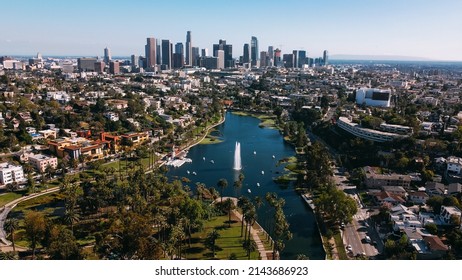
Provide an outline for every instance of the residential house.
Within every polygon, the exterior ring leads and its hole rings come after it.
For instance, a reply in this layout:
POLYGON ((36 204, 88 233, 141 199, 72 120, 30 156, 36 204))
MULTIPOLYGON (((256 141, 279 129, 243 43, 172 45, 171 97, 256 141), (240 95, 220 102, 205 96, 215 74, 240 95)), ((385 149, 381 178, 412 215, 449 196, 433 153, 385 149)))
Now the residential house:
POLYGON ((458 183, 452 183, 448 185, 447 192, 449 195, 453 195, 458 194, 462 192, 462 184, 458 183))
POLYGON ((384 174, 366 173, 366 176, 365 183, 368 188, 379 188, 383 186, 396 186, 409 187, 411 182, 411 178, 409 175, 395 174, 384 174))
POLYGON ((458 217, 459 222, 459 226, 460 225, 462 213, 460 209, 454 206, 446 206, 442 205, 441 208, 440 214, 440 218, 443 222, 447 224, 451 224, 451 216, 455 216, 458 217))
POLYGON ((408 199, 412 202, 416 204, 425 204, 428 199, 429 199, 429 195, 427 193, 420 191, 416 191, 418 192, 411 192, 408 197, 408 199))
POLYGON ((389 204, 393 205, 397 205, 403 203, 405 203, 405 199, 399 195, 390 193, 386 191, 381 191, 379 192, 374 194, 375 201, 379 204, 382 205, 389 204))
POLYGON ((446 189, 444 184, 436 182, 427 182, 425 186, 427 194, 431 195, 429 196, 439 195, 443 195, 446 193, 446 189))
POLYGON ((449 250, 449 247, 443 243, 441 239, 437 236, 433 235, 426 235, 428 236, 423 236, 423 239, 429 251, 428 258, 429 259, 437 259, 441 258, 445 256, 449 250))

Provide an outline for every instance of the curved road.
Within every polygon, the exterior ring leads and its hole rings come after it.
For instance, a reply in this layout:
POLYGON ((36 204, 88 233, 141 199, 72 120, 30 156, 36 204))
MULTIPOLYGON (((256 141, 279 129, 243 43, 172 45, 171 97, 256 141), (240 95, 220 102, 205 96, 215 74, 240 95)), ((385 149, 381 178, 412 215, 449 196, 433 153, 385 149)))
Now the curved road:
POLYGON ((1 208, 0 217, 0 241, 6 245, 8 246, 12 243, 6 239, 7 234, 6 233, 4 229, 4 224, 7 217, 10 211, 19 203, 25 201, 44 195, 58 191, 59 191, 59 187, 54 187, 41 192, 32 194, 25 196, 22 197, 8 203, 3 207, 1 208))

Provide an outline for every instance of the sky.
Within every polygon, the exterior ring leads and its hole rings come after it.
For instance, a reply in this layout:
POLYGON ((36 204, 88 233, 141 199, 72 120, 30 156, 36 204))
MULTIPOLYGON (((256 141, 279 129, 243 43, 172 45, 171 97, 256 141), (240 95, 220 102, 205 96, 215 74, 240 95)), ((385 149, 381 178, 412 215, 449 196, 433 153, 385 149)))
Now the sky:
POLYGON ((290 53, 294 50, 306 50, 310 57, 321 57, 323 50, 328 50, 330 55, 359 55, 404 56, 438 60, 462 61, 462 1, 458 0, 281 0, 226 0, 161 0, 85 0, 73 1, 51 0, 4 0, 2 6, 0 36, 0 55, 34 55, 38 52, 47 55, 103 56, 103 48, 110 47, 113 56, 143 55, 147 37, 171 40, 172 44, 185 41, 188 29, 192 32, 193 47, 208 48, 211 54, 212 45, 222 39, 233 45, 233 57, 242 55, 243 43, 250 43, 251 35, 258 38, 260 51, 266 50, 269 45, 282 49, 282 53, 290 53))

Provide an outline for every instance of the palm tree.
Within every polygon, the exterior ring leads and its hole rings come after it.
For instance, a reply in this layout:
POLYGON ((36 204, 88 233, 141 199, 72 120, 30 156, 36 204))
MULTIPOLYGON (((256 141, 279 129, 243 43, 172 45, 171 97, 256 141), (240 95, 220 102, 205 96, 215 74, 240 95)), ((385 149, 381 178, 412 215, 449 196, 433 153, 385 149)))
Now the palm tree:
POLYGON ((5 222, 4 227, 6 231, 10 233, 13 248, 13 252, 15 252, 15 236, 14 234, 16 229, 18 229, 19 225, 19 221, 15 218, 8 218, 5 222))
POLYGON ((250 202, 250 201, 247 197, 241 196, 238 200, 237 205, 240 209, 241 208, 243 215, 241 222, 241 237, 243 236, 244 218, 249 208, 250 202))
POLYGON ((257 245, 254 240, 252 240, 248 239, 243 242, 243 247, 247 252, 248 259, 250 260, 250 253, 256 251, 258 249, 257 245))
POLYGON ((224 187, 225 189, 228 185, 228 183, 226 179, 223 178, 218 181, 217 186, 220 187, 221 191, 221 202, 223 202, 223 195, 224 187))
POLYGON ((235 210, 235 205, 233 201, 229 198, 226 201, 225 199, 224 205, 223 205, 226 210, 228 213, 228 224, 230 228, 231 226, 231 213, 234 208, 235 210))
POLYGON ((206 238, 206 240, 205 242, 207 247, 211 248, 213 253, 213 257, 215 257, 215 253, 216 247, 215 245, 216 241, 220 236, 220 235, 216 229, 215 229, 209 233, 206 238))

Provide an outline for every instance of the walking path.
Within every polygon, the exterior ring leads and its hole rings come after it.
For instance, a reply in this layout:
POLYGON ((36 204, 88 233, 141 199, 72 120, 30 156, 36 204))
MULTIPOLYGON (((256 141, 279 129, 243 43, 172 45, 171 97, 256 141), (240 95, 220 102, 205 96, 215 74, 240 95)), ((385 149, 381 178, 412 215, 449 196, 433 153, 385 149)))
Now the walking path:
POLYGON ((40 192, 21 197, 8 203, 0 209, 0 239, 1 243, 6 244, 4 245, 11 246, 11 242, 6 239, 7 234, 6 233, 4 229, 4 224, 7 217, 9 213, 14 207, 21 202, 25 201, 44 195, 59 191, 59 187, 55 187, 40 192))
MULTIPOLYGON (((257 227, 260 229, 256 229, 252 226, 250 231, 252 236, 252 238, 255 242, 257 246, 257 250, 259 251, 260 259, 263 260, 268 260, 268 254, 272 254, 272 250, 266 250, 262 240, 260 238, 258 234, 258 233, 263 232, 265 232, 263 228, 256 222, 257 227)), ((236 210, 232 210, 232 214, 237 217, 241 222, 243 218, 243 215, 236 210)), ((223 197, 223 201, 230 198, 237 207, 237 203, 238 199, 234 197, 223 197)), ((217 198, 215 201, 216 202, 222 199, 221 198, 217 198)))

